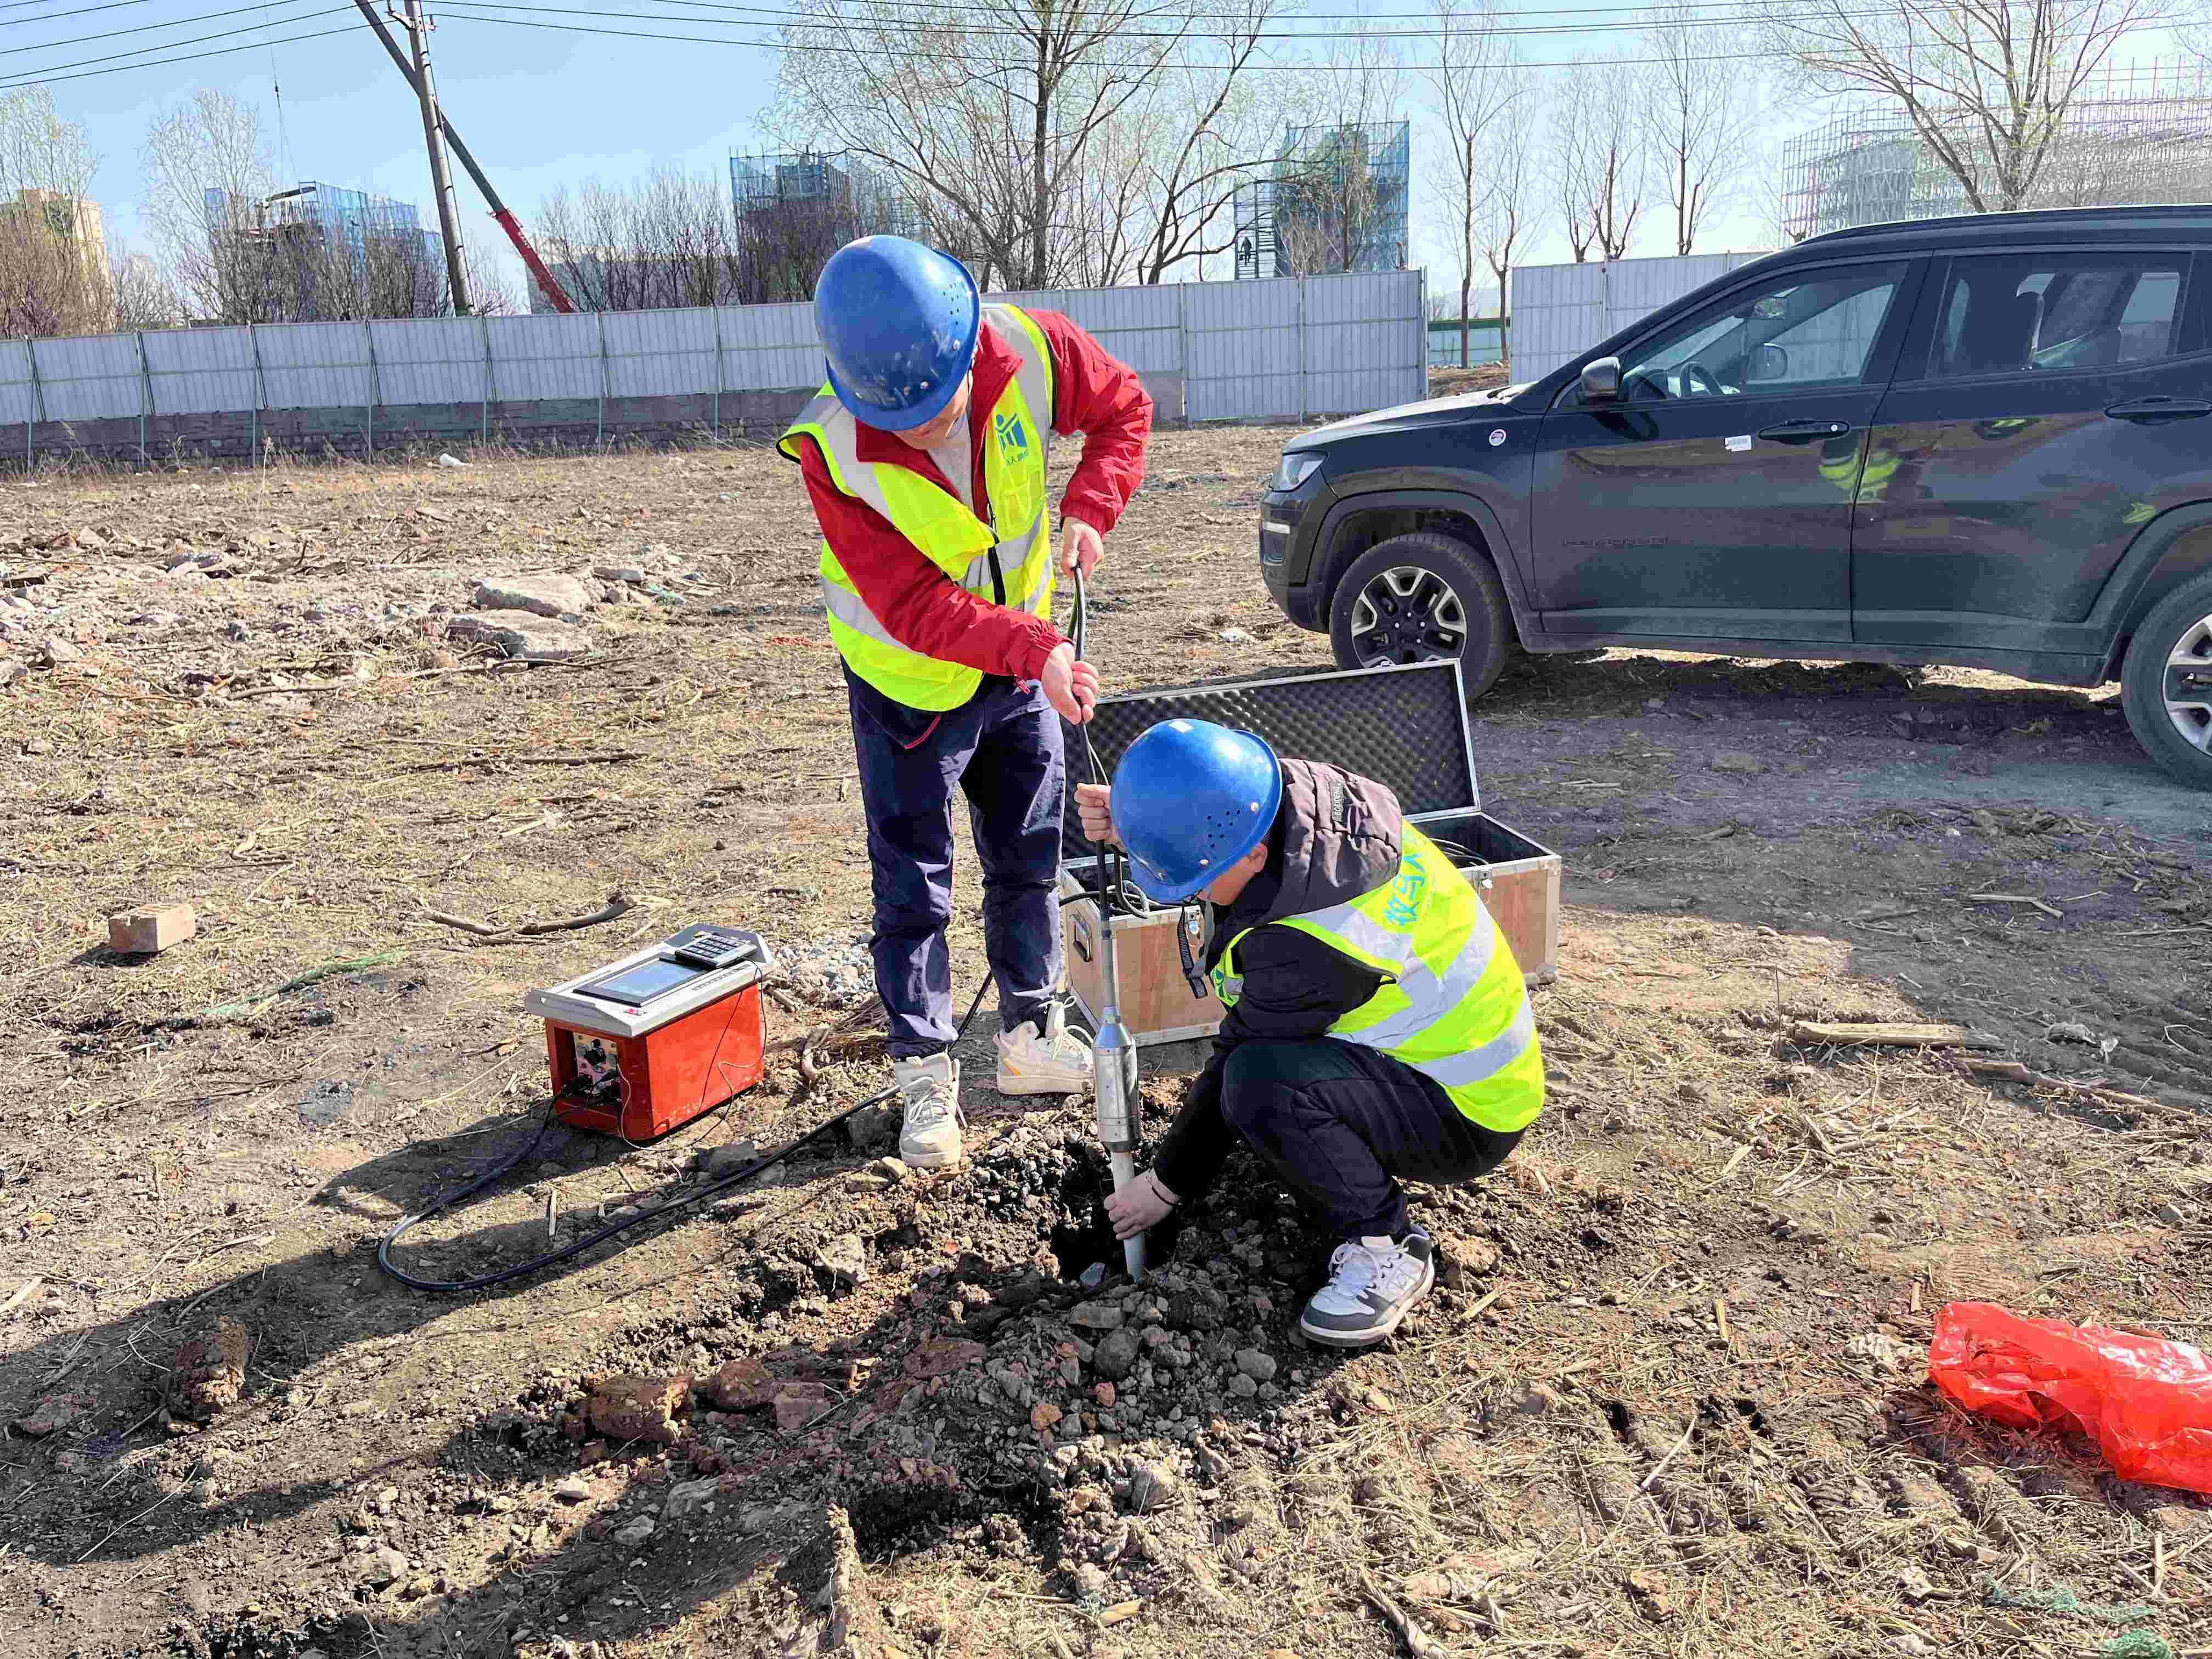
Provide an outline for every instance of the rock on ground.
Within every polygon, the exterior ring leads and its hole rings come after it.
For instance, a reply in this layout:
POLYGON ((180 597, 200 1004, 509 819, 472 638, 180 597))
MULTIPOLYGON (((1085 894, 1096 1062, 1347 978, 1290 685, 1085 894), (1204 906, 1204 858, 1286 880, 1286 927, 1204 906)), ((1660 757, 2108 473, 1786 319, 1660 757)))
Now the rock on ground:
POLYGON ((57 1395, 44 1399, 29 1415, 15 1419, 12 1426, 20 1433, 33 1438, 45 1437, 70 1426, 97 1408, 97 1398, 88 1395, 57 1395))
POLYGON ((869 1276, 864 1243, 856 1233, 846 1233, 831 1239, 816 1255, 816 1264, 835 1276, 855 1285, 866 1282, 869 1276))
POLYGON ((479 640, 499 646, 507 657, 530 662, 561 662, 585 656, 593 648, 590 635, 520 610, 495 610, 457 615, 447 626, 450 637, 479 640))
POLYGON ((521 611, 551 618, 579 616, 595 603, 595 596, 580 580, 568 575, 541 574, 483 579, 476 586, 471 604, 480 611, 521 611))
POLYGON ((702 1399, 714 1409, 725 1412, 739 1412, 764 1408, 773 1402, 778 1382, 758 1360, 741 1358, 729 1360, 702 1381, 698 1389, 702 1399))
POLYGON ((186 1342, 176 1353, 165 1392, 166 1403, 173 1416, 206 1423, 240 1398, 254 1343, 251 1333, 234 1320, 222 1319, 211 1334, 186 1342))
POLYGON ((1116 1382, 1125 1380, 1134 1368, 1139 1352, 1139 1338, 1135 1331, 1125 1327, 1108 1333, 1097 1346, 1091 1358, 1092 1368, 1100 1377, 1116 1382))
POLYGON ((671 1444, 684 1437, 685 1427, 676 1419, 688 1413, 690 1382, 688 1376, 659 1377, 617 1376, 590 1379, 586 1417, 590 1426, 614 1441, 643 1440, 662 1444, 671 1444))

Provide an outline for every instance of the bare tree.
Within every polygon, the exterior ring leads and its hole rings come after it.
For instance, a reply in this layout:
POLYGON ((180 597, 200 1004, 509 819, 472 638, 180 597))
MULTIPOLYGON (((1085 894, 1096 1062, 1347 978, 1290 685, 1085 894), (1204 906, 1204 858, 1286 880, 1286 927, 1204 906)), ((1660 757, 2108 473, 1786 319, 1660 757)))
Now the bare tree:
POLYGON ((1034 287, 1165 278, 1171 270, 1228 250, 1235 239, 1231 211, 1236 187, 1256 169, 1281 117, 1252 82, 1270 27, 1291 0, 805 0, 788 27, 774 127, 798 148, 847 153, 895 183, 904 199, 897 220, 966 259, 986 285, 1034 287))
POLYGON ((1449 220, 1460 273, 1459 303, 1461 368, 1471 366, 1470 299, 1487 215, 1498 189, 1495 148, 1515 100, 1507 67, 1511 52, 1506 37, 1498 32, 1489 0, 1438 0, 1437 57, 1423 73, 1449 153, 1439 192, 1449 220))
POLYGON ((113 328, 124 331, 179 326, 184 320, 183 307, 157 262, 146 254, 132 252, 118 243, 111 252, 111 283, 114 297, 113 328))
POLYGON ((81 125, 59 118, 50 88, 35 85, 0 91, 0 335, 81 334, 104 331, 112 325, 112 289, 100 234, 98 207, 88 195, 98 162, 81 125))
POLYGON ((1405 75, 1395 35, 1363 25, 1334 34, 1325 59, 1285 96, 1284 106, 1291 123, 1283 153, 1273 167, 1273 199, 1278 275, 1324 274, 1375 266, 1402 266, 1407 251, 1391 232, 1407 208, 1402 193, 1408 186, 1395 158, 1385 153, 1403 137, 1405 75))
POLYGON ((1540 130, 1537 88, 1523 87, 1509 117, 1499 125, 1492 152, 1492 192, 1482 222, 1482 253, 1497 284, 1500 317, 1510 316, 1510 282, 1516 253, 1534 234, 1539 221, 1536 196, 1537 171, 1532 161, 1535 133, 1540 130))
POLYGON ((277 188, 274 158, 254 109, 220 91, 203 87, 185 100, 156 115, 140 151, 144 192, 140 215, 168 277, 190 315, 226 321, 274 320, 259 313, 271 302, 269 261, 246 233, 254 228, 253 213, 277 188))
POLYGON ((1695 21, 1698 14, 1688 5, 1669 3, 1647 14, 1643 46, 1644 143, 1650 167, 1673 213, 1674 251, 1679 256, 1692 253, 1699 228, 1730 201, 1752 155, 1751 141, 1763 113, 1758 87, 1743 65, 1732 65, 1730 73, 1716 72, 1715 64, 1731 55, 1728 35, 1719 26, 1695 21))
POLYGON ((785 302, 808 299, 822 265, 837 247, 856 237, 896 228, 902 204, 848 155, 801 152, 788 157, 738 160, 739 187, 719 173, 685 173, 663 169, 627 187, 591 179, 546 198, 533 218, 536 245, 580 309, 620 311, 739 303, 785 302))
POLYGON ((1957 181, 1972 212, 2008 211, 2030 202, 2057 144, 2069 108, 2129 28, 2154 20, 2149 0, 1883 0, 1869 10, 1862 0, 1787 0, 1767 25, 1776 48, 1790 55, 1803 82, 1818 92, 1870 94, 1904 113, 1921 146, 1957 181))
POLYGON ((1594 248, 1602 260, 1618 259, 1626 252, 1645 200, 1647 163, 1641 112, 1645 92, 1641 68, 1627 58, 1586 57, 1577 58, 1563 73, 1553 115, 1553 182, 1576 262, 1585 262, 1594 248))
POLYGON ((1146 141, 1146 185, 1141 204, 1149 228, 1139 253, 1138 278, 1149 285, 1161 283, 1171 268, 1231 250, 1235 240, 1233 204, 1236 190, 1252 177, 1279 124, 1277 111, 1255 84, 1252 70, 1270 27, 1295 0, 1215 0, 1199 13, 1199 36, 1190 53, 1211 52, 1213 64, 1204 70, 1159 76, 1133 118, 1146 141))

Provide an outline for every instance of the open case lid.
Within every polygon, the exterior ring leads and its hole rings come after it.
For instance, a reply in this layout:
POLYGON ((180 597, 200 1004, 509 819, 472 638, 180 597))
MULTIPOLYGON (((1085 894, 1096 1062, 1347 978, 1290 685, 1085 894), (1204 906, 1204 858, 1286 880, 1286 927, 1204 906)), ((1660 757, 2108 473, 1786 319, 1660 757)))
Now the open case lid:
MULTIPOLYGON (((1140 691, 1101 699, 1087 731, 1109 777, 1134 738, 1158 721, 1176 718, 1204 720, 1258 734, 1282 757, 1331 763, 1386 785, 1396 794, 1404 815, 1414 823, 1481 810, 1459 663, 1449 659, 1428 663, 1140 691)), ((1071 785, 1091 777, 1083 748, 1085 730, 1062 723, 1071 785)), ((1090 847, 1081 836, 1071 786, 1064 821, 1064 842, 1070 848, 1090 847)))

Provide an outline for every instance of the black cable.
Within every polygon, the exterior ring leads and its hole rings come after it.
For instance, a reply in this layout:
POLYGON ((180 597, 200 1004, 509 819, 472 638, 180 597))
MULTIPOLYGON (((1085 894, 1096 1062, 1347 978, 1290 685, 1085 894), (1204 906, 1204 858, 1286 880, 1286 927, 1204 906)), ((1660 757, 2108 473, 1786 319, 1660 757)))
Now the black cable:
MULTIPOLYGON (((777 1152, 763 1155, 737 1171, 665 1205, 609 1225, 565 1247, 495 1273, 451 1281, 425 1279, 410 1275, 391 1262, 388 1252, 413 1226, 457 1206, 523 1164, 556 1120, 559 1096, 550 1101, 536 1132, 514 1156, 418 1212, 403 1218, 378 1246, 377 1266, 400 1283, 421 1291, 447 1293, 487 1287, 518 1278, 566 1260, 646 1221, 662 1218, 716 1195, 780 1161, 825 1134, 863 1109, 886 1101, 898 1093, 896 1087, 867 1097, 810 1129, 777 1152)), ((956 1032, 955 1045, 963 1037, 992 981, 987 975, 956 1032)))
MULTIPOLYGON (((864 1109, 890 1100, 898 1093, 896 1086, 869 1097, 800 1134, 779 1151, 759 1157, 742 1169, 659 1207, 613 1224, 558 1249, 498 1272, 450 1281, 422 1279, 406 1273, 390 1261, 390 1249, 414 1226, 458 1206, 516 1169, 529 1158, 556 1120, 560 1097, 550 1100, 535 1131, 516 1154, 417 1212, 403 1217, 379 1244, 376 1259, 378 1267, 401 1284, 428 1292, 449 1293, 483 1288, 503 1283, 567 1260, 611 1237, 648 1221, 662 1219, 724 1192, 817 1140, 864 1109)), ((963 1039, 994 981, 987 973, 955 1032, 954 1047, 963 1039)), ((1088 891, 1061 896, 1056 908, 1091 898, 1088 891)))

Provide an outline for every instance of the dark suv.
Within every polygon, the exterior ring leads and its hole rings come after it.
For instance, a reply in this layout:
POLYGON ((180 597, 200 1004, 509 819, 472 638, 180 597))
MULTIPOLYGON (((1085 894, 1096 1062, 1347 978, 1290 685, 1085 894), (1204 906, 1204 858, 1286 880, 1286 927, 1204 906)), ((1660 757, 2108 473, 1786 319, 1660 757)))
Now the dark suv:
POLYGON ((1625 645, 1771 657, 1969 665, 2055 684, 2092 686, 2117 678, 2137 739, 2174 776, 2212 788, 2212 206, 2027 212, 1870 227, 1826 234, 1729 273, 1537 381, 1382 411, 1321 428, 1289 444, 1263 498, 1259 557, 1271 593, 1294 623, 1328 633, 1346 667, 1458 655, 1471 693, 1488 689, 1514 647, 1548 652, 1625 645))

